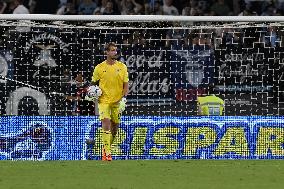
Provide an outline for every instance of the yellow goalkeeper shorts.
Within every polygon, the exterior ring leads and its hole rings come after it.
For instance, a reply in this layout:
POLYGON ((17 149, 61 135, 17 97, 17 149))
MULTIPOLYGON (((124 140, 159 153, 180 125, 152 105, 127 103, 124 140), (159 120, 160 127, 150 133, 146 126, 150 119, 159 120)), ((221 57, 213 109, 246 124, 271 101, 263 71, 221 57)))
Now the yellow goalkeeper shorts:
POLYGON ((119 105, 118 103, 112 104, 98 103, 99 115, 99 119, 102 120, 106 118, 112 119, 111 120, 115 123, 120 123, 120 119, 121 115, 119 112, 119 105))

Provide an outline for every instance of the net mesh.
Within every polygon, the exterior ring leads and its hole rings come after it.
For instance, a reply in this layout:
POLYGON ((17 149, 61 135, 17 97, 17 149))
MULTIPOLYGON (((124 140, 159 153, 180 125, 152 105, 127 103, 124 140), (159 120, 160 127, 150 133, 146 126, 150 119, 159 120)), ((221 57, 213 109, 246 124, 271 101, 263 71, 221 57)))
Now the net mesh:
POLYGON ((225 115, 283 115, 283 40, 284 32, 282 23, 255 23, 245 22, 241 23, 203 22, 118 22, 50 21, 0 21, 1 30, 0 53, 0 99, 1 115, 91 115, 94 111, 88 111, 89 103, 79 103, 73 100, 66 100, 66 95, 70 97, 80 96, 80 88, 91 79, 93 68, 105 59, 103 46, 109 42, 117 42, 120 52, 120 59, 127 65, 130 76, 130 93, 128 97, 128 104, 125 115, 165 115, 184 116, 197 114, 196 96, 207 94, 209 85, 215 85, 215 93, 225 101, 225 115), (77 109, 85 109, 84 113, 77 109))

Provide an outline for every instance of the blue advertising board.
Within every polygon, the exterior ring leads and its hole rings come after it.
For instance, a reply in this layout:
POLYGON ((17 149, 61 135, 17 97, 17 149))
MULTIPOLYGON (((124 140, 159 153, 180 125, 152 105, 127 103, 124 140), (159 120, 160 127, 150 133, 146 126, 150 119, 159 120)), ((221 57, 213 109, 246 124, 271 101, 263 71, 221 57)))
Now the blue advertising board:
MULTIPOLYGON (((226 116, 222 117, 153 117, 133 116, 129 117, 125 116, 122 120, 117 136, 112 147, 112 151, 113 159, 284 159, 284 117, 230 117, 226 116)), ((64 116, 60 117, 50 116, 2 116, 0 119, 0 159, 5 160, 85 160, 89 159, 96 160, 100 160, 102 144, 101 135, 101 126, 97 117, 64 116), (94 144, 85 144, 86 139, 94 139, 94 144)))

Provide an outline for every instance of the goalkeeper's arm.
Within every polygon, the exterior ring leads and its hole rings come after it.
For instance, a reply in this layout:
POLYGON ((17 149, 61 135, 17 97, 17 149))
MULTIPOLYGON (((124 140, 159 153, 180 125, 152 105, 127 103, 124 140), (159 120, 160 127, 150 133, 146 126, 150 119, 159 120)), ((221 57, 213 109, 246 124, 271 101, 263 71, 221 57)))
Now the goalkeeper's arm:
POLYGON ((128 96, 129 90, 128 82, 124 82, 123 85, 123 95, 126 99, 127 94, 128 96))

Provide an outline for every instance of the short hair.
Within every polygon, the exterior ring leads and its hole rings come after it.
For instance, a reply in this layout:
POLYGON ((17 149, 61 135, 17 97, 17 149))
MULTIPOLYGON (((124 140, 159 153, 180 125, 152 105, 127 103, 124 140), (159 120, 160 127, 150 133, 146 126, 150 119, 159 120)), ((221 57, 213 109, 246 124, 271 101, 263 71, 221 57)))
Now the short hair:
POLYGON ((110 47, 117 47, 116 43, 112 42, 110 42, 106 44, 105 47, 105 51, 109 51, 110 49, 110 47))

